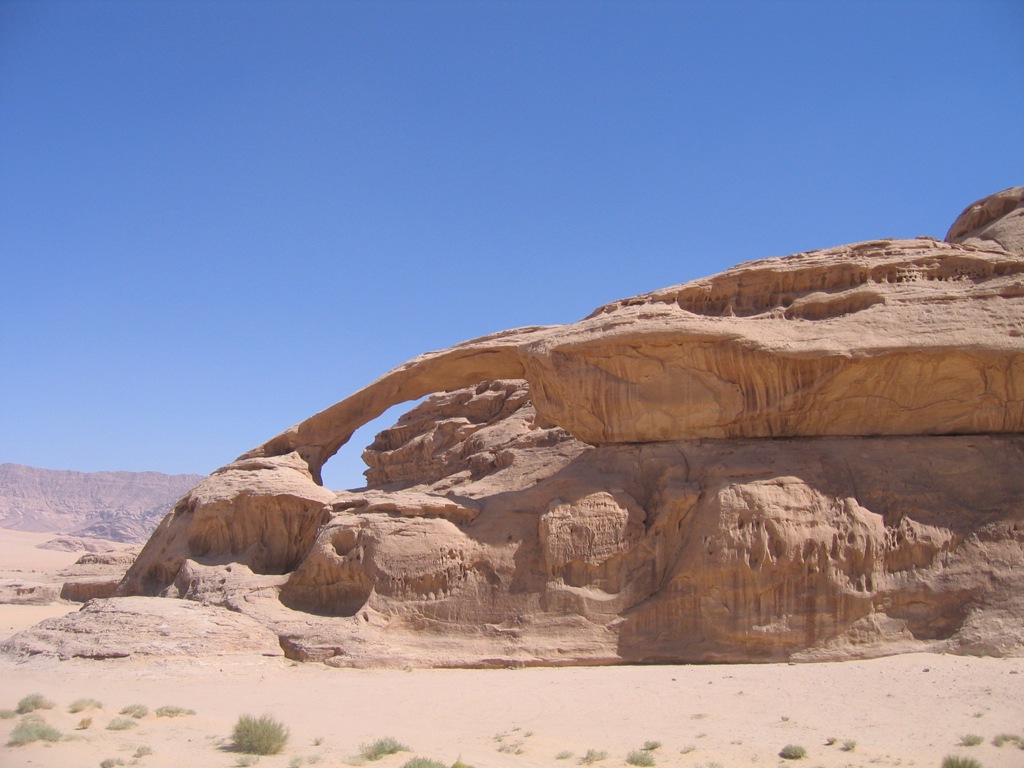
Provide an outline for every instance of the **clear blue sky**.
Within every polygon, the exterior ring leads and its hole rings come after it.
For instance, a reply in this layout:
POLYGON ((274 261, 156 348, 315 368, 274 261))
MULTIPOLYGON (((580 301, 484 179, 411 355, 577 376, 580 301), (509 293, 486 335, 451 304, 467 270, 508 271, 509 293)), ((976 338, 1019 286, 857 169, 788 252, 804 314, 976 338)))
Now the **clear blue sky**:
MULTIPOLYGON (((1024 2, 902 2, 571 2, 347 2, 0 1, 0 460, 51 468, 206 473, 419 353, 505 328, 575 321, 601 303, 710 274, 740 261, 880 237, 942 236, 960 209, 981 196, 1024 182, 1024 2)), ((373 437, 363 432, 326 469, 332 487, 361 485, 359 452, 373 437)))

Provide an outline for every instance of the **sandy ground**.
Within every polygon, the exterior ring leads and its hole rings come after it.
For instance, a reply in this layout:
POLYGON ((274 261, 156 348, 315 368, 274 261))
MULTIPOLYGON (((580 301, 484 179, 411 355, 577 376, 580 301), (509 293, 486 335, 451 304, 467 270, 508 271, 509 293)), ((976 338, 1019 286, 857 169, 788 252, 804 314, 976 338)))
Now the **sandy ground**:
MULTIPOLYGON (((991 739, 1001 733, 1024 735, 1024 659, 971 658, 918 654, 869 661, 804 665, 654 666, 499 670, 347 670, 274 658, 229 656, 203 659, 27 660, 0 659, 0 709, 12 709, 24 695, 39 692, 56 704, 42 716, 67 736, 59 742, 0 747, 0 766, 97 767, 106 759, 145 766, 231 766, 243 763, 230 748, 231 729, 240 714, 271 714, 289 727, 292 735, 283 754, 260 758, 258 765, 272 768, 311 764, 338 766, 358 763, 359 746, 390 735, 412 750, 382 759, 379 768, 401 768, 413 754, 452 764, 457 758, 474 767, 576 766, 588 749, 608 752, 597 767, 622 768, 628 753, 653 740, 662 744, 650 753, 658 766, 916 766, 939 766, 947 754, 975 757, 985 768, 1024 766, 1024 753, 1011 743, 996 748, 991 739), (151 711, 130 730, 114 731, 105 728, 122 707, 143 703, 151 711), (71 715, 67 705, 82 696, 101 700, 103 708, 71 715), (187 706, 197 714, 178 718, 157 717, 153 710, 163 705, 187 706), (777 754, 788 743, 805 747, 808 757, 792 763, 777 754), (981 746, 957 746, 967 733, 985 737, 981 746), (93 718, 89 728, 76 729, 83 716, 93 718), (857 742, 852 752, 840 748, 847 739, 857 742), (136 758, 140 746, 153 753, 136 758)), ((4 570, 17 560, 31 571, 36 538, 2 532, 0 550, 4 570)), ((37 618, 24 607, 1 605, 0 636, 37 618)), ((40 551, 41 570, 65 565, 69 554, 40 551)), ((6 744, 18 718, 0 720, 0 744, 6 744)), ((56 604, 37 608, 62 612, 77 606, 56 604)))
MULTIPOLYGON (((54 534, 25 532, 0 529, 0 581, 14 581, 28 583, 55 583, 55 573, 75 563, 82 553, 42 549, 37 546, 55 538, 54 534)), ((66 601, 56 601, 47 605, 14 605, 0 604, 0 637, 5 638, 16 632, 29 627, 47 618, 62 615, 80 608, 79 604, 66 601)), ((0 766, 6 765, 1 759, 0 766)))

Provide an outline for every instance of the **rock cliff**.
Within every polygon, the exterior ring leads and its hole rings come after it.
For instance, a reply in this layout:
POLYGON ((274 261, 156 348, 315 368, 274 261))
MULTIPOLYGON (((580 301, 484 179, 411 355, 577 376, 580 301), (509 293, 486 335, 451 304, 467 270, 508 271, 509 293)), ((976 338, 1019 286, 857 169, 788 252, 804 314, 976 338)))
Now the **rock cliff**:
MULTIPOLYGON (((946 239, 880 240, 743 264, 712 277, 606 305, 574 325, 510 330, 421 356, 238 458, 199 484, 163 521, 119 586, 119 594, 184 598, 241 612, 274 632, 286 656, 341 665, 405 664, 476 665, 837 659, 918 650, 1019 655, 1024 643, 1024 187, 974 203, 957 220, 946 239), (319 483, 321 466, 359 427, 394 404, 432 394, 366 449, 368 488, 336 494, 319 483)), ((18 652, 55 652, 51 633, 17 637, 18 652)))
POLYGON ((201 475, 168 475, 155 472, 83 472, 43 469, 8 463, 0 464, 0 527, 26 531, 51 531, 123 542, 144 542, 178 499, 202 479, 201 475))

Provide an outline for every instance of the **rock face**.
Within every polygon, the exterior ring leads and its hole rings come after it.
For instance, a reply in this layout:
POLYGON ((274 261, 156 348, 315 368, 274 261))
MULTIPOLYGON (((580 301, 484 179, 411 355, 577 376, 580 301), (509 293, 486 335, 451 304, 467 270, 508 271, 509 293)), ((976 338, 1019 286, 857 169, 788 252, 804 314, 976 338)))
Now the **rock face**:
POLYGON ((202 479, 201 475, 170 475, 154 472, 81 472, 42 469, 14 464, 0 464, 0 527, 26 531, 52 531, 124 542, 144 542, 162 518, 173 508, 174 502, 202 479))
POLYGON ((244 613, 274 632, 287 656, 339 665, 408 664, 475 665, 836 659, 918 650, 1017 655, 1024 650, 1024 310, 1024 254, 1019 239, 1024 188, 1014 188, 967 208, 945 242, 929 239, 876 241, 740 265, 719 275, 607 305, 572 326, 512 330, 419 357, 215 472, 182 499, 154 534, 118 588, 118 594, 175 596, 244 613), (336 494, 319 484, 321 466, 355 430, 393 404, 434 392, 366 449, 368 488, 336 494))

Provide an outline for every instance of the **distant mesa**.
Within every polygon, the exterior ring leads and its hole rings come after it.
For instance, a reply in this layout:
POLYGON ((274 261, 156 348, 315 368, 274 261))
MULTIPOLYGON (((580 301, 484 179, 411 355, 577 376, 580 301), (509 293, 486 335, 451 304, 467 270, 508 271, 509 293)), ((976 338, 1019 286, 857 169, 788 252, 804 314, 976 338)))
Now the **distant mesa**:
POLYGON ((202 480, 202 476, 193 474, 169 475, 156 472, 83 472, 43 469, 9 463, 0 464, 0 527, 24 531, 64 533, 71 536, 64 540, 64 546, 84 547, 80 539, 98 539, 125 542, 144 542, 178 499, 202 480))
MULTIPOLYGON (((3 646, 11 654, 82 655, 68 637, 101 637, 126 596, 123 622, 181 602, 228 609, 267 631, 250 635, 262 653, 269 635, 289 658, 346 666, 402 665, 455 666, 812 660, 860 658, 911 651, 1019 656, 1024 648, 1024 292, 1024 186, 975 202, 957 220, 946 239, 877 240, 742 264, 714 276, 607 304, 575 324, 505 331, 416 358, 219 469, 187 493, 158 527, 116 590, 122 597, 18 635, 3 646), (368 488, 338 493, 320 484, 322 466, 359 427, 397 403, 430 395, 366 448, 368 488)), ((118 639, 118 653, 151 653, 144 618, 136 640, 118 639)), ((175 608, 175 621, 209 621, 175 608)))

